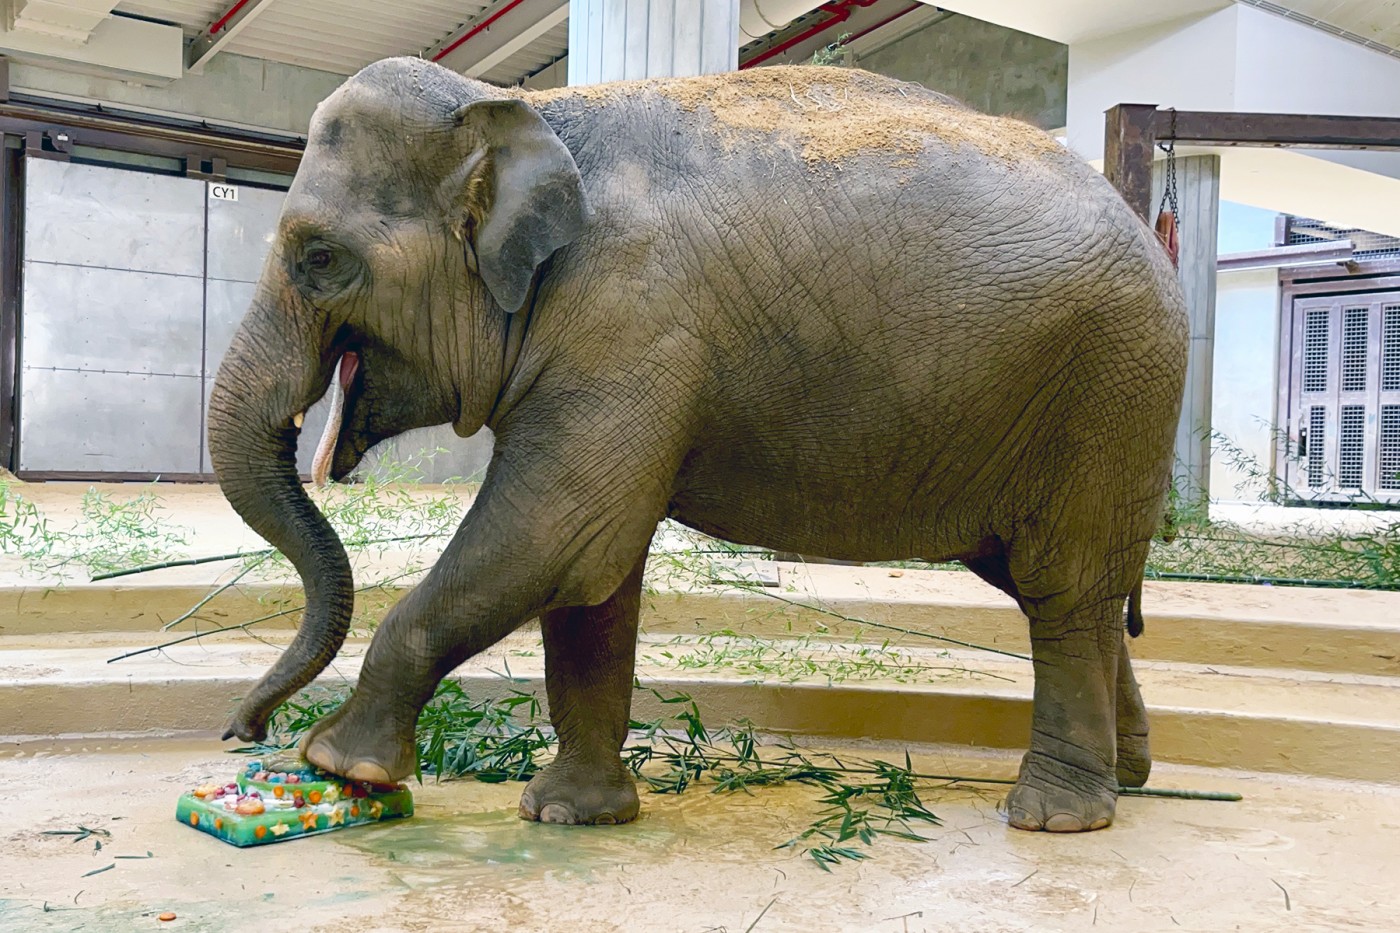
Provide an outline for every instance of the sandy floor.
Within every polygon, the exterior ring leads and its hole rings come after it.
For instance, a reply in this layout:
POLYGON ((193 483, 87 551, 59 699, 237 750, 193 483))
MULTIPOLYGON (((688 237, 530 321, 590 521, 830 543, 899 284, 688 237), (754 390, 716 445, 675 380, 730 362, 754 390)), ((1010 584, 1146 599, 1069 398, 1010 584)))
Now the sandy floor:
MULTIPOLYGON (((33 747, 0 758, 0 785, 6 788, 5 846, 0 851, 0 930, 286 930, 291 916, 300 930, 743 931, 802 930, 901 931, 1240 930, 1394 930, 1400 914, 1400 788, 1176 768, 1159 771, 1153 784, 1242 791, 1243 804, 1133 799, 1122 801, 1116 826, 1087 836, 1058 837, 1009 831, 996 811, 1000 791, 930 791, 925 802, 944 820, 925 843, 879 842, 866 862, 842 864, 830 874, 776 846, 811 821, 813 792, 803 788, 763 790, 753 795, 644 796, 643 819, 627 827, 569 828, 521 823, 513 813, 521 785, 430 784, 417 790, 418 814, 409 820, 251 850, 234 849, 174 822, 176 795, 206 778, 230 775, 241 759, 216 755, 210 742, 33 747), (42 831, 80 826, 108 829, 103 847, 42 831), (164 925, 155 918, 167 910, 179 918, 164 925)), ((1005 757, 972 759, 932 753, 915 757, 916 766, 960 773, 1007 774, 1015 765, 1005 757)))

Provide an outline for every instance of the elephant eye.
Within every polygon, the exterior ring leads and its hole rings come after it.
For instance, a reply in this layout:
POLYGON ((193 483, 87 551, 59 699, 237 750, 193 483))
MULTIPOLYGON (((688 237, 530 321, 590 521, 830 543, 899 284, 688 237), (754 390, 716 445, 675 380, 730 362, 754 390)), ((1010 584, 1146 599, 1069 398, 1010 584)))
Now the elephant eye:
POLYGON ((319 248, 313 248, 307 252, 305 260, 308 268, 315 271, 324 271, 330 268, 333 258, 329 249, 319 248))
POLYGON ((313 239, 302 245, 296 265, 304 286, 324 296, 338 292, 349 285, 356 275, 359 265, 343 246, 320 239, 313 239))

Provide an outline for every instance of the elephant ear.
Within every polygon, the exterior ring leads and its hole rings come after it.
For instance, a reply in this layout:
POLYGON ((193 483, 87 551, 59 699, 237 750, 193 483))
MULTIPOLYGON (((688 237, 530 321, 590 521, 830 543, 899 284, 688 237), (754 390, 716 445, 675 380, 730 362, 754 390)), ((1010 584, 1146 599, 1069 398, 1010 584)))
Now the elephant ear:
POLYGON ((523 305, 536 269, 556 251, 581 236, 588 217, 581 176, 572 155, 545 120, 532 108, 520 100, 488 100, 465 105, 456 111, 453 118, 475 147, 453 183, 459 203, 465 200, 467 217, 464 237, 475 255, 476 270, 495 300, 507 313, 514 313, 523 305))

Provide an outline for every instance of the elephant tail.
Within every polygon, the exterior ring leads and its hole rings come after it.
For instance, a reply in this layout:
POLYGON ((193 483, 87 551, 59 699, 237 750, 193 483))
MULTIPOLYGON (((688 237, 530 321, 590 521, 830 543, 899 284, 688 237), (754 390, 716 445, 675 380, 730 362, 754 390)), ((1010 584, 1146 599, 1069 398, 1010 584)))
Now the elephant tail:
POLYGON ((1141 608, 1143 581, 1139 579, 1130 594, 1127 601, 1126 622, 1126 628, 1129 636, 1136 638, 1142 635, 1145 629, 1144 621, 1141 608))

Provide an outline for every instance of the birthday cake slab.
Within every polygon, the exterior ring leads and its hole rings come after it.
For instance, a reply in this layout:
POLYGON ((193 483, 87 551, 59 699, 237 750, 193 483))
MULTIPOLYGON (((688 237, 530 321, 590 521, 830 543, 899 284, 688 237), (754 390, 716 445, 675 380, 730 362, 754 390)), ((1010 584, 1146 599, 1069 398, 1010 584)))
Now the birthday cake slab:
POLYGON ((177 820, 235 846, 246 847, 300 838, 358 825, 413 815, 412 794, 404 784, 382 785, 348 780, 325 772, 300 759, 289 756, 281 760, 253 761, 228 784, 206 784, 180 796, 177 806, 177 820))

